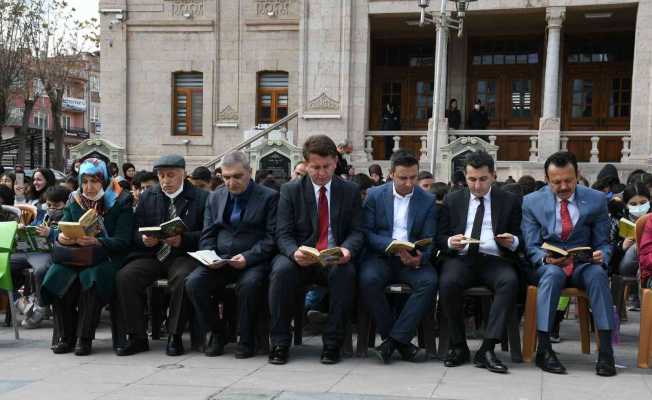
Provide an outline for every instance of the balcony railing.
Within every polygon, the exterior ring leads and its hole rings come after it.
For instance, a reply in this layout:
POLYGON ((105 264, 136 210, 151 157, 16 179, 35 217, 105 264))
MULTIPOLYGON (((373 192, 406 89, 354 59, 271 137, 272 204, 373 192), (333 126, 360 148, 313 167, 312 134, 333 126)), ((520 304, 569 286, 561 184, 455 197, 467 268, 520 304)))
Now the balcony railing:
MULTIPOLYGON (((631 154, 631 131, 560 131, 560 150, 569 150, 569 141, 576 149, 584 143, 589 144, 586 139, 590 139, 590 149, 587 161, 593 163, 600 162, 600 146, 601 140, 615 139, 619 138, 622 142, 619 161, 627 163, 631 154)), ((486 137, 489 143, 495 145, 500 137, 527 137, 529 142, 528 158, 519 160, 503 160, 499 157, 498 161, 538 161, 538 130, 448 130, 449 142, 461 137, 470 137, 475 136, 486 137)), ((365 137, 365 152, 369 161, 373 159, 374 148, 373 143, 375 137, 391 137, 393 142, 392 152, 398 150, 401 146, 401 139, 408 137, 419 137, 421 142, 420 155, 420 161, 428 161, 428 143, 429 131, 368 131, 365 137)))

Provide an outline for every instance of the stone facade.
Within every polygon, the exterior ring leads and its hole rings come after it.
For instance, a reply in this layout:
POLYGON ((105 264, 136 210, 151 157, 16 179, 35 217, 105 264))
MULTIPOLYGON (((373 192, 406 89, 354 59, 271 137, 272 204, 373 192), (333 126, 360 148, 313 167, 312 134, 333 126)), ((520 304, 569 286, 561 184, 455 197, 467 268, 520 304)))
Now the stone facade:
MULTIPOLYGON (((353 143, 352 163, 361 169, 370 163, 365 148, 369 127, 371 84, 371 27, 374 16, 409 15, 409 19, 418 19, 418 8, 413 0, 100 0, 102 39, 102 111, 103 137, 125 149, 127 159, 140 167, 148 167, 161 154, 174 152, 185 155, 191 167, 205 163, 244 140, 244 133, 255 127, 258 74, 265 71, 283 71, 288 73, 288 111, 299 110, 299 117, 289 123, 288 130, 295 134, 291 142, 300 145, 308 135, 325 133, 338 142, 348 137, 353 143), (201 136, 174 136, 172 132, 173 74, 182 71, 203 72, 203 116, 201 136)), ((560 43, 568 9, 603 10, 637 2, 630 0, 480 0, 471 4, 468 15, 513 15, 517 20, 519 13, 540 15, 542 36, 547 30, 541 99, 543 111, 539 129, 531 132, 538 137, 538 148, 527 161, 511 165, 506 173, 537 169, 548 154, 560 148, 560 96, 562 81, 560 63, 560 43)), ((652 105, 650 98, 652 47, 652 2, 642 0, 637 7, 631 119, 632 150, 628 160, 632 166, 649 165, 652 151, 652 105)), ((458 39, 450 32, 446 54, 446 82, 441 99, 456 97, 464 114, 467 94, 468 38, 458 39)), ((447 146, 448 134, 444 119, 437 147, 447 146)), ((529 26, 518 28, 528 32, 529 26)))

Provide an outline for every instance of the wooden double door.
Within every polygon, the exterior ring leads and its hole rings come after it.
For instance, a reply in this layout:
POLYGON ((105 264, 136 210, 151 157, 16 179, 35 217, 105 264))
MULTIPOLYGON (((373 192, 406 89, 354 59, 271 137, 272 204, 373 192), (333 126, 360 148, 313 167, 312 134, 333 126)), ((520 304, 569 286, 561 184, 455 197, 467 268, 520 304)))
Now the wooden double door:
MULTIPOLYGON (((603 64, 567 64, 563 87, 562 110, 562 130, 571 131, 624 131, 630 128, 632 65, 612 64, 603 64)), ((600 138, 599 146, 600 162, 616 162, 621 160, 622 141, 620 137, 608 138, 600 138)), ((576 154, 579 161, 589 161, 590 157, 591 144, 590 137, 571 138, 568 143, 568 149, 576 154)))
MULTIPOLYGON (((534 130, 538 129, 540 114, 541 81, 540 76, 540 68, 528 65, 524 66, 517 65, 483 66, 471 66, 469 77, 466 124, 468 129, 468 118, 476 101, 480 100, 489 116, 489 124, 488 129, 505 130, 534 130)), ((525 136, 498 136, 496 144, 500 146, 498 157, 502 160, 527 160, 529 155, 529 138, 525 136)))

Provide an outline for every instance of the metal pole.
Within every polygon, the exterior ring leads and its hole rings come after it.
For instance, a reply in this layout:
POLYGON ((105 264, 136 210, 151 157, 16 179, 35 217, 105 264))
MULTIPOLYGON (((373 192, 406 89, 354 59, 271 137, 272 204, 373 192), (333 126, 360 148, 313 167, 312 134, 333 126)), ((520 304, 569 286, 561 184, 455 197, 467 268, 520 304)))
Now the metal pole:
POLYGON ((42 108, 41 112, 43 116, 42 121, 42 164, 43 168, 47 168, 46 157, 46 120, 47 112, 43 113, 45 109, 45 96, 41 97, 42 108))
POLYGON ((439 100, 440 94, 442 61, 444 41, 444 35, 443 30, 447 29, 446 24, 446 4, 447 0, 441 0, 439 19, 435 18, 435 24, 437 31, 436 37, 437 41, 436 44, 435 63, 434 80, 433 97, 432 118, 431 145, 429 154, 430 158, 430 170, 435 176, 436 156, 438 148, 438 141, 439 117, 438 113, 439 109, 439 100))

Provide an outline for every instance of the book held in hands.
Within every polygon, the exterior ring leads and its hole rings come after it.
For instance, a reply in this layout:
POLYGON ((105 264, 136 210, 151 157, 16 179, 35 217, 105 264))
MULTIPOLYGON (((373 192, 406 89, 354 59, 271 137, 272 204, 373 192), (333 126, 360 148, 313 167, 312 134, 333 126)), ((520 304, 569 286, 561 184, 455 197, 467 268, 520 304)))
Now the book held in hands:
POLYGON ((329 265, 336 264, 344 256, 340 247, 336 247, 325 249, 320 251, 315 248, 308 246, 300 246, 298 250, 305 255, 310 257, 314 259, 316 263, 324 267, 329 265))
POLYGON ((187 254, 199 261, 204 265, 210 268, 214 269, 218 269, 227 264, 231 260, 222 258, 213 250, 201 250, 193 252, 188 252, 187 254))
POLYGON ((92 237, 97 236, 100 232, 99 220, 97 212, 93 209, 89 209, 80 217, 79 221, 75 222, 60 221, 58 224, 59 230, 63 234, 70 239, 78 239, 82 237, 92 237))
POLYGON ((433 242, 432 238, 424 238, 413 243, 408 241, 394 240, 389 244, 385 250, 385 252, 389 254, 393 254, 397 253, 402 250, 407 250, 408 252, 412 252, 418 249, 422 249, 428 246, 433 242))
POLYGON ((620 218, 618 225, 618 233, 621 238, 635 240, 635 230, 636 226, 635 222, 633 222, 626 218, 620 218))
POLYGON ((173 219, 163 223, 159 226, 151 227, 143 227, 139 228, 139 233, 146 236, 161 239, 165 239, 182 234, 186 231, 186 226, 183 221, 179 216, 173 219))
POLYGON ((593 249, 588 246, 582 246, 569 249, 564 249, 550 244, 545 241, 541 247, 541 248, 547 251, 550 256, 555 258, 566 257, 572 257, 574 263, 591 263, 593 256, 593 249))

